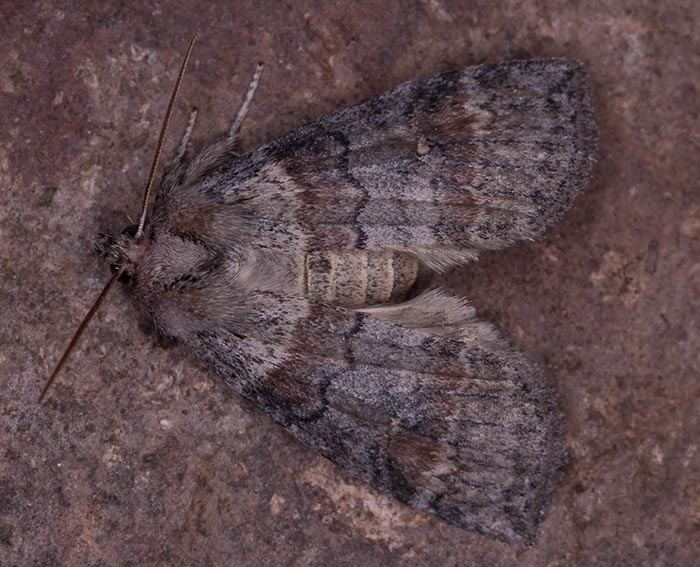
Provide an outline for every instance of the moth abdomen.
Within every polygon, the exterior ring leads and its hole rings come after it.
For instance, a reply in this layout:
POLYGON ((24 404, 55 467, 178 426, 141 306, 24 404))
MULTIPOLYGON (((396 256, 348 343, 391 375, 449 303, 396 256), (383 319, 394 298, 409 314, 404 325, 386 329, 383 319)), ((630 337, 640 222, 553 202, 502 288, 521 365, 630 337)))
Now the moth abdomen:
POLYGON ((404 298, 416 282, 422 271, 421 262, 413 255, 401 251, 343 250, 322 250, 306 253, 304 260, 304 297, 325 303, 346 307, 360 307, 393 302, 404 298))

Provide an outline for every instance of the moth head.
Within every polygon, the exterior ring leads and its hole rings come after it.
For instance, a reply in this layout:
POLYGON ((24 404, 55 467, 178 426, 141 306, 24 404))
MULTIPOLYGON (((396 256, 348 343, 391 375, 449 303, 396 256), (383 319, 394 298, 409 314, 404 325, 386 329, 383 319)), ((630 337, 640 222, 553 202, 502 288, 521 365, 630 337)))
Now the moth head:
POLYGON ((138 226, 129 226, 119 236, 99 235, 94 245, 95 249, 105 257, 116 272, 105 286, 81 322, 46 383, 39 397, 40 403, 56 377, 59 373, 85 329, 113 285, 117 278, 128 283, 133 281, 138 258, 142 249, 144 231, 149 199, 166 131, 174 106, 175 100, 183 78, 185 69, 193 48, 197 33, 195 33, 190 42, 171 95, 161 129, 144 194, 141 216, 138 226))
POLYGON ((103 234, 98 234, 93 244, 94 250, 108 262, 113 272, 117 273, 121 272, 119 279, 120 282, 128 284, 132 283, 136 268, 139 244, 136 238, 138 227, 135 225, 129 225, 119 235, 103 234))

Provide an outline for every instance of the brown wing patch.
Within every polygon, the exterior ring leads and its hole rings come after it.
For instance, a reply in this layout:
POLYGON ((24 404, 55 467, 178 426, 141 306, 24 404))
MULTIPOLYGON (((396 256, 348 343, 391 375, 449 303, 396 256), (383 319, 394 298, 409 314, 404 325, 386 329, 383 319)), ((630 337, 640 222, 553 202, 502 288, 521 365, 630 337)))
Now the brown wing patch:
MULTIPOLYGON (((465 92, 455 92, 439 99, 429 111, 414 115, 412 122, 418 135, 427 140, 427 144, 461 143, 465 144, 473 140, 473 124, 477 121, 476 117, 469 112, 469 98, 465 92)), ((466 164, 469 158, 469 146, 465 146, 461 155, 466 164)))

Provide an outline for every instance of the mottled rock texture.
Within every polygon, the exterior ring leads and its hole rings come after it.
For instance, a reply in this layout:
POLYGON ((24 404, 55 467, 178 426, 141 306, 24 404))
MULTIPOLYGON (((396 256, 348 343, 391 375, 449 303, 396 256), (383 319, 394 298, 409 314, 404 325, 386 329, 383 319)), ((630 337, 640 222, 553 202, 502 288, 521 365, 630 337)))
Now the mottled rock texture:
POLYGON ((696 565, 700 550, 700 379, 700 3, 690 0, 669 3, 608 0, 593 2, 514 1, 298 2, 61 2, 5 0, 0 6, 0 520, 0 566, 219 566, 224 565, 443 566, 696 565), (108 277, 107 267, 91 252, 91 238, 100 230, 119 230, 136 214, 166 100, 186 44, 196 27, 201 31, 166 149, 170 156, 192 105, 201 110, 193 144, 199 149, 225 130, 240 101, 258 59, 268 64, 243 136, 247 149, 333 110, 381 92, 404 81, 479 62, 518 57, 567 56, 585 62, 592 83, 600 131, 600 158, 590 188, 544 240, 485 255, 477 265, 441 278, 442 283, 472 299, 481 314, 497 323, 512 342, 541 364, 559 392, 566 418, 570 463, 535 547, 515 548, 446 525, 373 492, 298 443, 209 374, 180 346, 166 348, 148 329, 122 292, 112 294, 43 407, 36 405, 37 394, 75 326, 108 277))

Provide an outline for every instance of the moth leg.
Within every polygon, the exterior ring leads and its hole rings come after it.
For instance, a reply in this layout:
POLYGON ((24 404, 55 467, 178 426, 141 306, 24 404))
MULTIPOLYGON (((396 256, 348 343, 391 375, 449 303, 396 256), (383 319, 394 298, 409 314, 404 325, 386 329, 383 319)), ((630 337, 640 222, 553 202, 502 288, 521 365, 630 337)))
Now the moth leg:
POLYGON ((187 164, 185 159, 188 147, 194 128, 196 122, 197 112, 197 108, 192 108, 184 134, 179 145, 177 154, 172 163, 167 166, 162 179, 156 191, 157 198, 163 198, 170 190, 174 186, 182 180, 187 168, 187 164))
POLYGON ((182 179, 182 183, 193 183, 226 161, 238 157, 235 151, 235 147, 242 124, 249 110, 262 73, 263 65, 258 64, 243 103, 227 135, 201 152, 189 165, 182 179))
POLYGON ((262 63, 258 63, 244 100, 229 131, 227 139, 227 151, 232 150, 237 140, 243 123, 249 111, 256 91, 259 83, 261 74, 264 67, 262 63))
POLYGON ((196 108, 192 108, 190 114, 186 128, 178 149, 178 152, 171 166, 174 170, 177 168, 183 163, 195 125, 198 112, 196 108))

